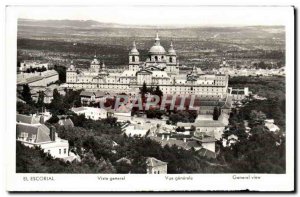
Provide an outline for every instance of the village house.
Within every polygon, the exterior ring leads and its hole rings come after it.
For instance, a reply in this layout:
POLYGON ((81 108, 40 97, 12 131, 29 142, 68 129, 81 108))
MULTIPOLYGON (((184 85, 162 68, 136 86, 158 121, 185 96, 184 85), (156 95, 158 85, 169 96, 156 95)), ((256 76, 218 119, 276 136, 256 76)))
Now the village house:
POLYGON ((161 135, 161 137, 157 136, 149 136, 150 139, 155 141, 161 144, 162 148, 163 147, 167 145, 170 147, 174 146, 174 145, 181 149, 187 150, 191 150, 193 147, 196 151, 197 150, 201 149, 201 144, 194 140, 190 140, 186 138, 181 139, 171 138, 170 135, 161 135))
POLYGON ((17 141, 19 141, 24 145, 30 147, 39 147, 44 150, 44 152, 49 154, 55 158, 62 158, 69 157, 69 144, 67 140, 64 140, 58 137, 54 127, 49 128, 43 124, 39 124, 35 125, 23 123, 17 123, 17 141))
POLYGON ((44 152, 49 154, 55 158, 62 158, 64 159, 69 157, 69 145, 68 141, 63 139, 59 138, 56 132, 55 127, 48 128, 47 126, 42 123, 44 121, 38 116, 29 116, 21 114, 17 114, 17 121, 16 128, 17 136, 17 141, 19 141, 24 145, 30 147, 40 147, 44 152))
POLYGON ((167 163, 157 159, 153 157, 150 157, 146 159, 147 170, 147 174, 167 174, 167 163))
POLYGON ((228 125, 228 115, 226 114, 221 114, 218 120, 208 119, 203 119, 202 120, 201 115, 197 117, 194 123, 185 123, 179 122, 177 123, 177 127, 182 127, 189 131, 193 125, 195 128, 195 133, 200 133, 202 132, 207 133, 214 132, 214 135, 216 139, 221 139, 221 138, 226 126, 228 125))
POLYGON ((233 101, 241 101, 250 96, 251 92, 250 92, 248 87, 246 87, 242 88, 239 89, 239 88, 234 89, 234 88, 231 89, 230 87, 229 90, 231 90, 231 94, 233 101))
POLYGON ((74 127, 74 125, 73 121, 69 118, 63 118, 59 120, 58 123, 60 125, 66 127, 74 127))
POLYGON ((86 107, 80 107, 76 108, 72 108, 71 110, 78 115, 84 114, 85 116, 85 118, 95 120, 106 119, 107 117, 107 110, 106 110, 102 108, 86 107))
POLYGON ((200 143, 202 148, 206 149, 210 151, 215 152, 215 146, 216 148, 215 144, 216 140, 214 136, 214 132, 212 131, 213 132, 206 133, 202 132, 196 133, 195 134, 191 139, 196 141, 200 143))
POLYGON ((91 92, 89 91, 82 91, 80 94, 81 103, 84 105, 88 105, 94 103, 105 102, 107 97, 106 98, 106 93, 102 91, 91 92))
POLYGON ((148 130, 149 129, 146 129, 139 125, 129 125, 123 129, 124 133, 128 136, 132 136, 131 137, 135 136, 139 137, 143 137, 147 134, 148 130))
POLYGON ((280 128, 275 124, 274 123, 274 119, 266 119, 265 121, 265 125, 268 129, 269 131, 276 132, 280 131, 280 128))

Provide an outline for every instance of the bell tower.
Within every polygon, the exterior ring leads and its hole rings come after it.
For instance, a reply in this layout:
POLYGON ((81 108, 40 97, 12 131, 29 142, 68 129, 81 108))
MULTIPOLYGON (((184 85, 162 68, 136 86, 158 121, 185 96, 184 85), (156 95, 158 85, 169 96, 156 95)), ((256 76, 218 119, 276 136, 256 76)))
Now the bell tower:
POLYGON ((129 70, 132 70, 137 71, 139 67, 140 62, 139 57, 139 53, 136 47, 136 44, 134 40, 133 42, 132 49, 130 50, 129 55, 129 70))

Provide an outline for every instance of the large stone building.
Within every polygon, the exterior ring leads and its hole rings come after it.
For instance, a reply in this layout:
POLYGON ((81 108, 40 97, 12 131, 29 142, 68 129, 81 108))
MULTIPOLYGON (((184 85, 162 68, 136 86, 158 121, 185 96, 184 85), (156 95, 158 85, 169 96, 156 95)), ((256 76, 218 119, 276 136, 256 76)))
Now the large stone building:
POLYGON ((31 87, 45 87, 49 85, 50 84, 57 82, 59 79, 59 75, 57 71, 53 70, 48 70, 43 72, 25 73, 21 73, 17 75, 17 85, 20 86, 26 84, 31 87))
POLYGON ((175 95, 197 95, 206 98, 214 98, 223 99, 227 96, 228 84, 228 79, 227 75, 220 74, 216 75, 207 75, 195 68, 188 74, 179 74, 180 66, 177 57, 177 55, 172 43, 170 44, 170 48, 166 51, 160 43, 160 39, 157 34, 154 44, 150 49, 148 53, 148 56, 145 61, 141 61, 139 52, 134 41, 128 56, 129 58, 128 68, 122 72, 118 73, 109 71, 104 64, 99 61, 96 56, 92 62, 90 68, 86 70, 78 69, 72 64, 67 70, 67 87, 95 91, 99 90, 120 93, 128 93, 137 94, 144 82, 149 86, 159 86, 161 90, 164 94, 175 95))

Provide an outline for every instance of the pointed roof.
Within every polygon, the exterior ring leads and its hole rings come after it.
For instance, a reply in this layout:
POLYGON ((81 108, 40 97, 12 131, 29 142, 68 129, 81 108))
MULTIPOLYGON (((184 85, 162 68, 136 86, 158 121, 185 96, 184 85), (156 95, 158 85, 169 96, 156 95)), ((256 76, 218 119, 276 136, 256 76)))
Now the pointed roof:
POLYGON ((160 45, 160 39, 158 33, 156 33, 155 44, 156 45, 160 45))
POLYGON ((171 41, 170 47, 168 51, 168 55, 176 55, 176 52, 173 47, 173 42, 171 41))
POLYGON ((96 65, 100 65, 100 62, 97 58, 96 54, 95 53, 94 58, 91 63, 92 64, 96 65))
POLYGON ((136 47, 136 44, 134 40, 133 43, 131 51, 128 53, 131 55, 139 55, 139 53, 136 47))
POLYGON ((39 124, 40 122, 40 117, 38 116, 34 116, 22 114, 17 114, 17 120, 16 118, 17 122, 18 122, 30 124, 39 124))
POLYGON ((33 125, 22 123, 17 123, 17 135, 18 137, 22 135, 22 133, 27 133, 27 135, 29 139, 33 137, 33 135, 35 135, 35 139, 34 143, 40 143, 47 142, 51 142, 50 135, 50 129, 46 126, 43 124, 37 125, 33 125))
POLYGON ((154 167, 158 166, 167 165, 167 163, 157 159, 153 157, 149 157, 148 159, 147 157, 146 163, 148 167, 154 167))

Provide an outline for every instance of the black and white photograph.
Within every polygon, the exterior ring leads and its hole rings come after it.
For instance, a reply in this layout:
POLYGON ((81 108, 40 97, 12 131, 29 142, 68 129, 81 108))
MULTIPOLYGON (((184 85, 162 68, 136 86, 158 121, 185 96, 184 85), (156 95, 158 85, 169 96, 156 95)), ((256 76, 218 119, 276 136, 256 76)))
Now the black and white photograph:
POLYGON ((40 191, 187 191, 232 190, 268 191, 292 191, 294 187, 294 45, 294 8, 290 6, 281 7, 263 6, 63 6, 12 6, 7 8, 8 28, 7 40, 9 72, 12 76, 8 91, 10 95, 7 105, 13 106, 8 113, 8 150, 15 152, 9 158, 9 191, 36 191, 35 186, 41 183, 40 191), (216 182, 218 175, 224 184, 216 182))

